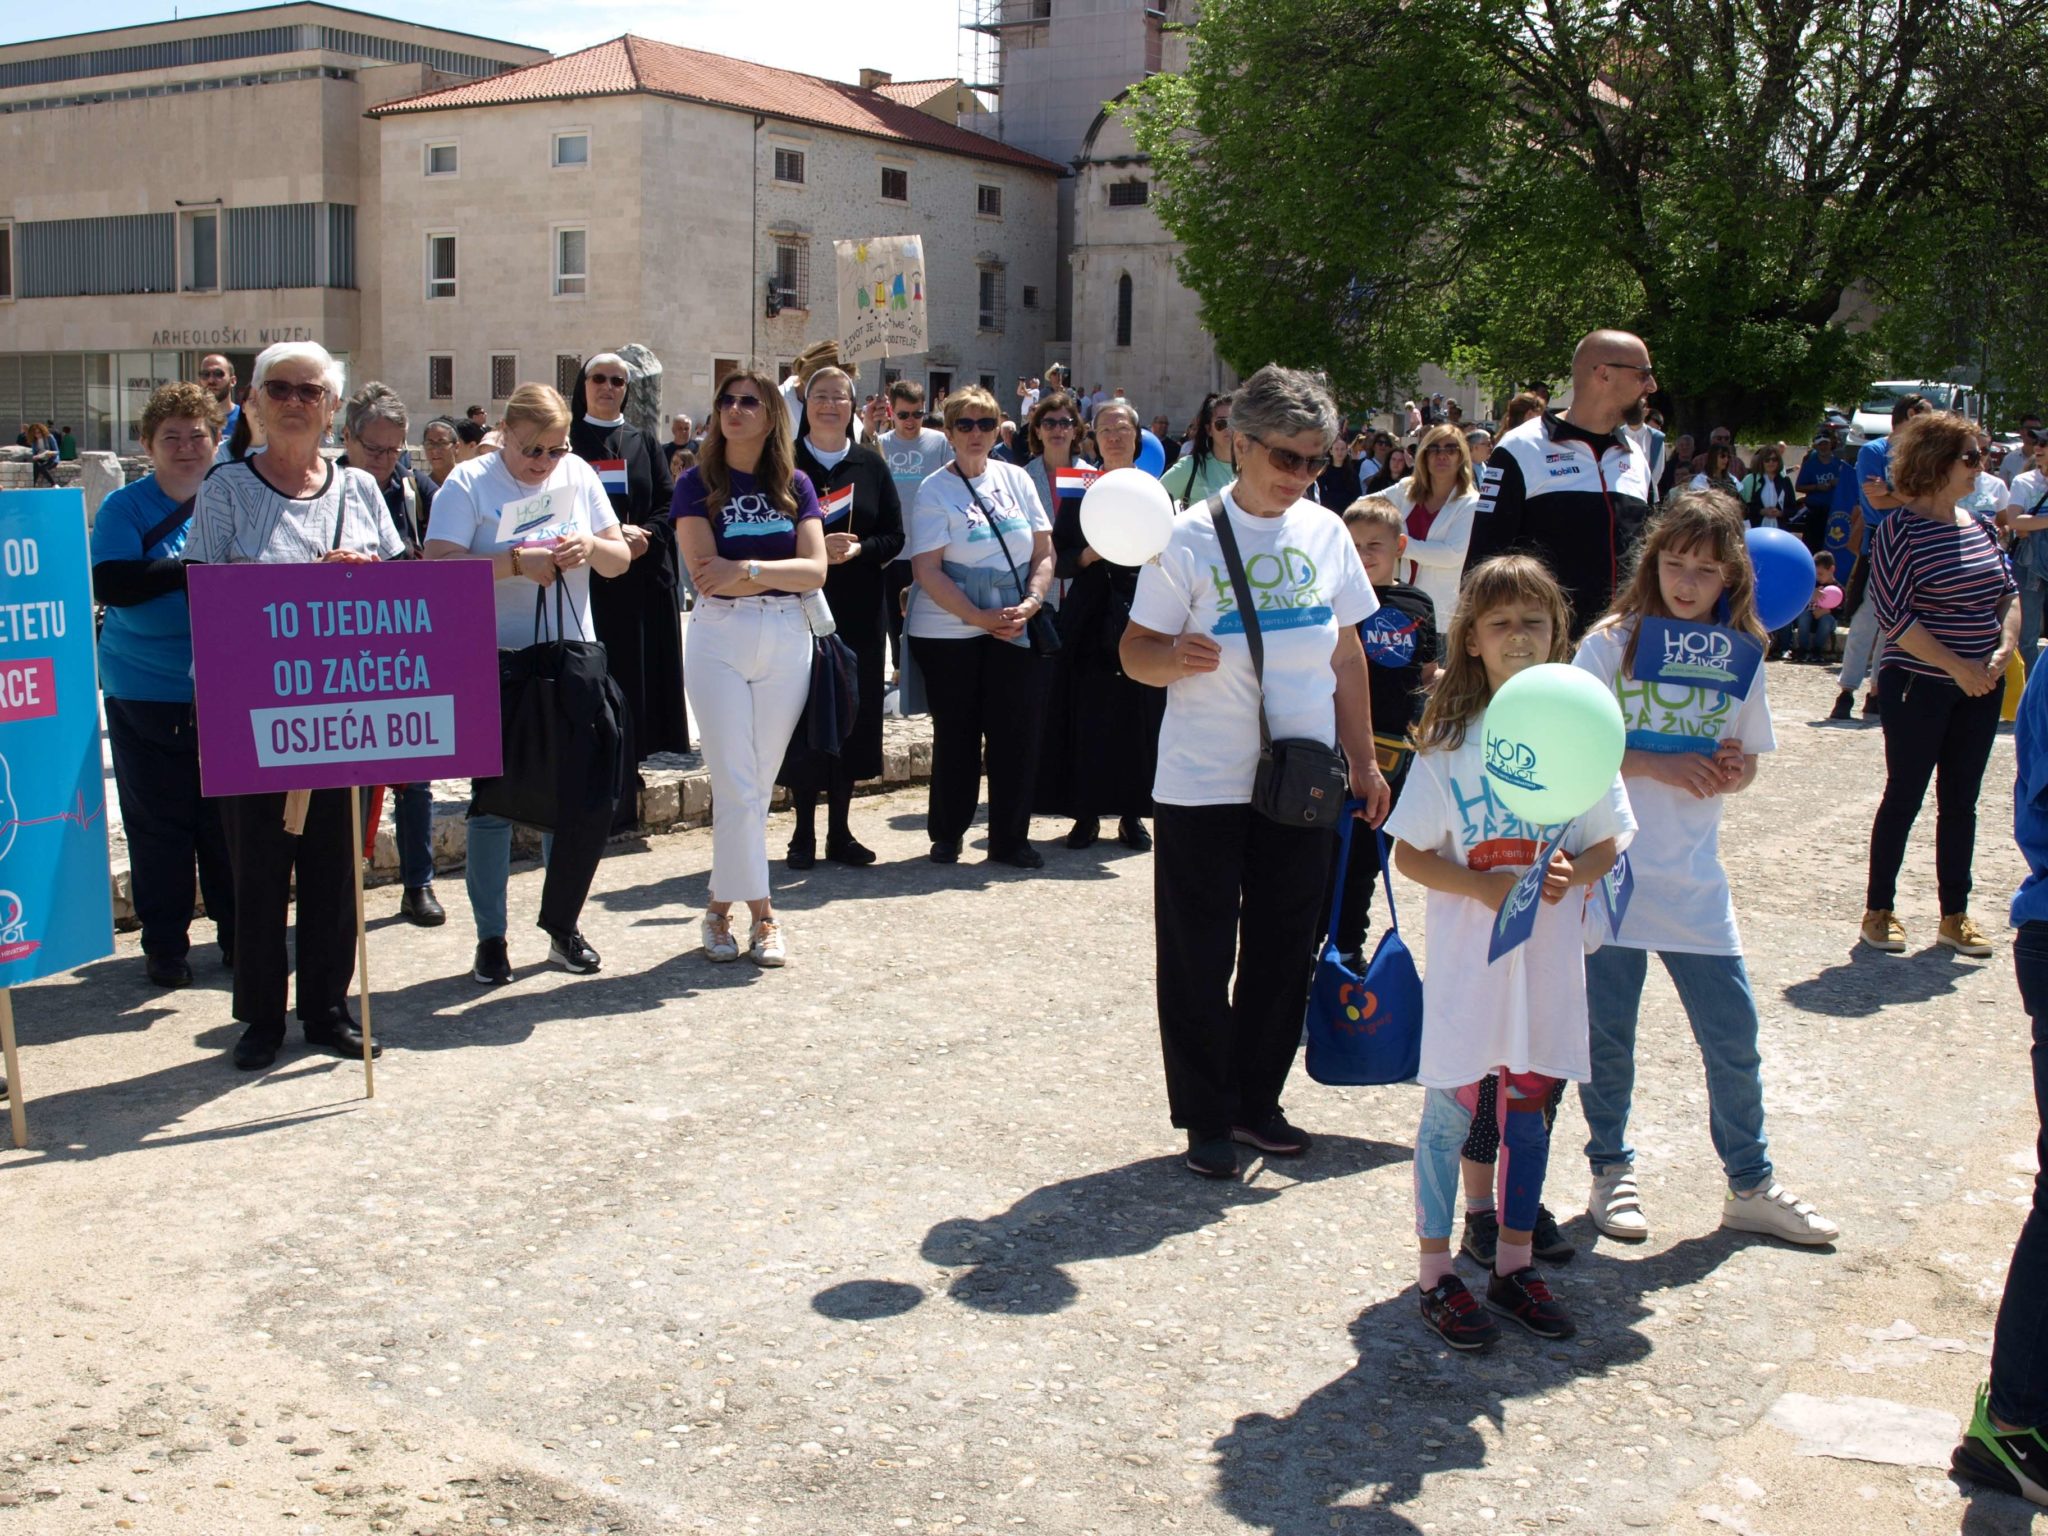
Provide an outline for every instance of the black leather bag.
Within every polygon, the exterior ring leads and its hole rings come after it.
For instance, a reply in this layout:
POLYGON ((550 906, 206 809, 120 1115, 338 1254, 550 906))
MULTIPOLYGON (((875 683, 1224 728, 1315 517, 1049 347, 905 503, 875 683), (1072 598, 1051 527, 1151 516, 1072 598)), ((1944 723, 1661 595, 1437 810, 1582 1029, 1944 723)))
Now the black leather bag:
POLYGON ((1255 810, 1283 826, 1338 830, 1349 794, 1349 767, 1341 750, 1311 738, 1272 739, 1263 699, 1263 642, 1254 601, 1230 521, 1220 496, 1212 497, 1207 506, 1221 545, 1260 689, 1259 721, 1261 748, 1251 802, 1255 810))
POLYGON ((546 629, 546 589, 536 590, 535 643, 522 649, 499 651, 503 761, 502 775, 474 781, 469 815, 497 815, 546 832, 602 815, 607 821, 624 787, 626 702, 610 673, 602 643, 564 638, 565 602, 557 580, 554 639, 540 638, 546 629))

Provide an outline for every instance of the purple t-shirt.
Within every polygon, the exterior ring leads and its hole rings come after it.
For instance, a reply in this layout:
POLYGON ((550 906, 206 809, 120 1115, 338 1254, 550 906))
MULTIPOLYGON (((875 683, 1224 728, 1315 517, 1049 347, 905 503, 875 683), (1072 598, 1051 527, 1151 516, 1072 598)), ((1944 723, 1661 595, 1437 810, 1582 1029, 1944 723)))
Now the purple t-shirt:
POLYGON ((797 553, 797 524, 805 520, 823 520, 813 484, 803 471, 793 471, 792 489, 798 504, 794 519, 774 506, 756 487, 754 475, 728 469, 729 493, 718 517, 712 518, 707 506, 706 492, 700 470, 693 467, 676 483, 670 512, 673 518, 698 517, 711 522, 716 553, 725 559, 770 561, 793 558, 797 553))

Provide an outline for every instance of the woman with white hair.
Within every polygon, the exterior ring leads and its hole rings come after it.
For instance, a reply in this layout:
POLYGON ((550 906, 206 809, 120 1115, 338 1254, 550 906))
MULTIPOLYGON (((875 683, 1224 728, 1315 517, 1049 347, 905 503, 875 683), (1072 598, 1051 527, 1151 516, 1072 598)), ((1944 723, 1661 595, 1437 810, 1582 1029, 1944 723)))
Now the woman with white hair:
MULTIPOLYGON (((236 960, 233 1013, 245 1027, 232 1056, 238 1069, 259 1071, 275 1062, 286 1027, 287 916, 296 879, 296 1009, 308 1043, 348 1057, 362 1053, 363 1037, 345 1007, 355 959, 353 839, 347 789, 313 791, 301 834, 283 830, 283 793, 224 797, 220 803, 236 894, 236 960)), ((274 344, 257 357, 245 411, 262 431, 266 451, 216 468, 198 487, 186 558, 194 563, 356 563, 400 557, 406 550, 374 479, 363 470, 333 465, 320 452, 342 395, 342 369, 316 342, 274 344)))

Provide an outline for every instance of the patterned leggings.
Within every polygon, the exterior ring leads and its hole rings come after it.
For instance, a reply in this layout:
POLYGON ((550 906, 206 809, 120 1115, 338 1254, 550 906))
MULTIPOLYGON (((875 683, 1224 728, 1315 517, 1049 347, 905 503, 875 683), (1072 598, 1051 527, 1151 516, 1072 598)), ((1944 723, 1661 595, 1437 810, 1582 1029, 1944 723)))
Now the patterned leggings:
MULTIPOLYGON (((1460 1155, 1466 1160, 1485 1165, 1494 1165, 1500 1142, 1499 1128, 1496 1124, 1496 1079, 1490 1076, 1477 1085, 1478 1096, 1473 1112, 1472 1126, 1460 1155)), ((1545 1105, 1544 1112, 1546 1130, 1553 1128, 1566 1086, 1564 1080, 1556 1080, 1545 1105)))
POLYGON ((1501 1227, 1525 1232, 1534 1228, 1547 1168, 1550 1110, 1562 1081, 1539 1074, 1502 1072, 1454 1091, 1429 1089, 1416 1142, 1414 1165, 1418 1237, 1447 1240, 1453 1229, 1461 1180, 1459 1166, 1460 1152, 1481 1121, 1481 1104, 1493 1106, 1485 1116, 1491 1151, 1497 1155, 1497 1199, 1501 1227), (1496 1084, 1496 1078, 1506 1084, 1504 1094, 1496 1084))

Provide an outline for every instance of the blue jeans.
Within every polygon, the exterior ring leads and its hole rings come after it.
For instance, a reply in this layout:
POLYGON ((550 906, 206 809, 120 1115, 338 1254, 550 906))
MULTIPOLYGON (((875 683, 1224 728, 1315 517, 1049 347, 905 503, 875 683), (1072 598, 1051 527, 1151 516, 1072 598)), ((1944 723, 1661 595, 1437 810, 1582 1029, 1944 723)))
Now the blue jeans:
MULTIPOLYGON (((1767 1152, 1758 1046, 1759 1020, 1741 955, 1658 954, 1677 991, 1702 1054, 1708 1086, 1711 1138, 1732 1190, 1745 1192, 1768 1185, 1774 1173, 1767 1152)), ((1595 1172, 1632 1165, 1635 1153, 1625 1140, 1635 1078, 1635 1046, 1641 997, 1647 971, 1648 951, 1609 944, 1586 958, 1591 1080, 1580 1085, 1581 1107, 1589 1129, 1587 1156, 1595 1172)))
POLYGON ((1793 649, 1798 653, 1824 656, 1828 655, 1838 622, 1831 611, 1815 615, 1809 610, 1803 610, 1793 624, 1793 649))
MULTIPOLYGON (((1990 1377, 1990 1412, 2008 1424, 2029 1427, 2048 1423, 2048 1128, 2037 1132, 2037 1151, 2043 1171, 2036 1175, 2032 1204, 2015 1248, 1997 1318, 1990 1377)), ((2036 921, 2024 924, 2014 940, 2014 959, 2021 1000, 2032 1020, 2032 1069, 2038 1123, 2048 1127, 2048 923, 2036 921)))
POLYGON ((2042 639, 2044 594, 2048 594, 2048 585, 2029 575, 2021 575, 2018 579, 2021 619, 2018 637, 2018 655, 2029 668, 2033 665, 2036 647, 2042 639))
POLYGON ((418 888, 432 884, 434 873, 432 838, 432 818, 433 796, 431 783, 393 785, 395 838, 403 887, 418 888))
MULTIPOLYGON (((502 817, 478 815, 468 819, 465 882, 479 940, 506 937, 508 923, 507 900, 511 857, 512 822, 502 817)), ((542 859, 545 867, 552 855, 553 836, 542 835, 542 859)))

